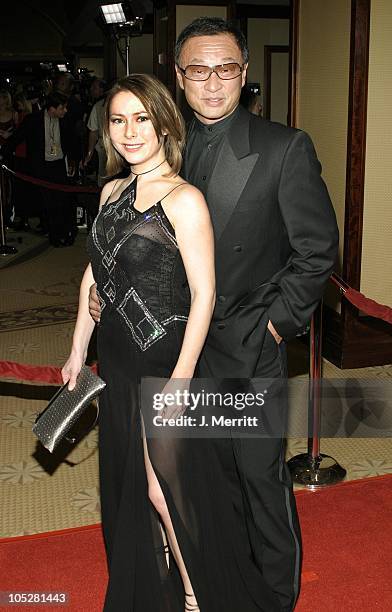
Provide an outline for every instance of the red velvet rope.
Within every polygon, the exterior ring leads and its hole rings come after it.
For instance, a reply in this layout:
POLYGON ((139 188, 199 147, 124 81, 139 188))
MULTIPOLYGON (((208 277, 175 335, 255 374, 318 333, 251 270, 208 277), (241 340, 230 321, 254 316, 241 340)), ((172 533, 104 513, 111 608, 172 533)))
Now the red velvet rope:
POLYGON ((93 186, 67 185, 52 183, 48 181, 30 176, 20 172, 16 172, 3 165, 2 169, 8 172, 17 178, 25 181, 51 190, 55 190, 64 192, 85 193, 99 193, 100 188, 93 186))
MULTIPOLYGON (((27 364, 22 364, 10 361, 0 360, 0 378, 9 378, 22 381, 35 382, 40 382, 57 385, 62 385, 61 369, 54 366, 39 366, 27 364)), ((94 372, 98 371, 95 363, 91 368, 94 372)))
POLYGON ((386 305, 381 304, 367 297, 358 291, 352 288, 335 273, 333 273, 330 278, 331 282, 337 286, 342 292, 343 297, 347 299, 353 305, 364 313, 375 318, 381 319, 391 324, 392 324, 392 308, 386 305))
POLYGON ((368 298, 358 291, 350 287, 344 292, 344 297, 351 303, 364 313, 371 316, 385 321, 392 324, 392 309, 386 305, 380 304, 373 300, 368 298))

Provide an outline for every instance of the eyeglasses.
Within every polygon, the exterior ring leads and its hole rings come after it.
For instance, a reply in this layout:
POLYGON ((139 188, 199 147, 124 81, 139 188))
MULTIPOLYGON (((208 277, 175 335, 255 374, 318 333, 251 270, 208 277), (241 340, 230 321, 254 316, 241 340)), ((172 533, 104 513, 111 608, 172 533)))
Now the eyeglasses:
POLYGON ((195 81, 204 81, 208 80, 213 72, 222 80, 230 80, 239 77, 245 67, 236 63, 228 63, 214 66, 196 65, 188 65, 185 69, 178 67, 179 69, 187 79, 195 81))

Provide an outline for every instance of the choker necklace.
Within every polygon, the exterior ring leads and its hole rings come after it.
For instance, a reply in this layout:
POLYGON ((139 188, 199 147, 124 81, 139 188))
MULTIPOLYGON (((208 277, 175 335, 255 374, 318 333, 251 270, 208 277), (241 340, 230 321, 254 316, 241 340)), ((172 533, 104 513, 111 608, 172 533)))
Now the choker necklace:
POLYGON ((166 162, 166 159, 163 160, 163 161, 154 167, 149 170, 143 172, 137 173, 132 170, 132 167, 131 170, 132 174, 137 177, 141 175, 143 175, 153 171, 158 168, 166 162))

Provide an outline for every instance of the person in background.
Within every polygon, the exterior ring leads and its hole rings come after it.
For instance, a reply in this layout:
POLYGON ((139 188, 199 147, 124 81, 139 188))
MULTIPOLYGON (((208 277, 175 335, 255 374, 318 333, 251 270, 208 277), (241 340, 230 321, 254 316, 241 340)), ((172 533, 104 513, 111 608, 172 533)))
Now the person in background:
POLYGON ((93 106, 87 124, 88 132, 88 146, 87 153, 83 161, 83 166, 85 167, 90 163, 95 150, 98 157, 98 169, 97 178, 98 186, 102 187, 105 183, 106 165, 106 154, 103 142, 103 126, 106 82, 96 77, 92 82, 90 90, 92 98, 96 100, 93 106))
POLYGON ((52 82, 47 80, 40 81, 34 80, 27 84, 24 88, 24 92, 26 97, 32 105, 32 112, 34 113, 39 111, 43 109, 45 100, 47 95, 52 92, 52 82))
POLYGON ((18 114, 18 126, 20 125, 24 118, 28 115, 32 113, 32 105, 31 100, 28 100, 23 92, 19 92, 14 97, 14 107, 18 114))
MULTIPOLYGON (((12 97, 9 91, 5 89, 0 90, 0 151, 2 156, 3 154, 4 146, 13 133, 16 128, 18 115, 14 108, 13 109, 12 97)), ((4 212, 5 224, 10 227, 13 227, 13 220, 14 212, 12 202, 12 183, 8 174, 7 174, 4 179, 6 183, 6 200, 4 204, 4 212)))
POLYGON ((107 88, 107 84, 105 80, 99 77, 94 77, 91 82, 89 89, 91 100, 92 106, 98 101, 105 97, 106 92, 107 88))
MULTIPOLYGON (((26 161, 29 172, 33 177, 43 179, 52 183, 67 185, 66 157, 71 154, 71 146, 67 126, 64 121, 67 110, 67 98, 59 93, 54 93, 47 96, 45 109, 28 115, 2 149, 2 154, 9 159, 19 143, 26 142, 26 161)), ((74 206, 68 194, 60 190, 52 190, 40 188, 42 208, 41 215, 41 222, 49 237, 49 241, 54 247, 69 246, 73 244, 76 233, 76 215, 74 206)))
POLYGON ((17 113, 13 107, 12 97, 9 91, 5 90, 0 90, 0 147, 4 145, 12 134, 15 129, 17 121, 17 113))
MULTIPOLYGON (((31 231, 28 219, 31 208, 31 202, 34 192, 30 184, 24 181, 15 179, 13 185, 12 196, 15 214, 15 219, 12 227, 18 231, 31 231)), ((14 96, 14 107, 17 112, 17 120, 16 129, 20 126, 26 117, 32 113, 32 102, 26 98, 22 91, 14 96)), ((25 142, 23 141, 15 147, 14 166, 15 171, 28 175, 27 151, 25 142)))
POLYGON ((261 96, 252 91, 250 88, 245 85, 242 90, 239 103, 246 109, 251 113, 262 118, 263 114, 263 108, 262 103, 261 96))
POLYGON ((71 73, 67 72, 60 72, 56 77, 53 84, 53 92, 63 94, 67 99, 67 112, 65 122, 69 131, 70 153, 70 157, 72 160, 72 164, 68 164, 67 171, 69 176, 76 178, 80 162, 83 158, 85 145, 85 127, 84 120, 85 109, 79 93, 79 83, 71 73))

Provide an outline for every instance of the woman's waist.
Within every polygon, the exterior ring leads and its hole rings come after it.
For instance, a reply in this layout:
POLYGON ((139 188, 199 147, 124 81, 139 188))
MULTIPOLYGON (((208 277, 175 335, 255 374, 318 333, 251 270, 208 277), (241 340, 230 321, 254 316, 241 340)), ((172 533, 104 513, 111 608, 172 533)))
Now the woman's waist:
POLYGON ((102 274, 97 282, 97 293, 101 308, 101 313, 105 310, 113 315, 117 313, 121 316, 129 318, 137 323, 144 319, 151 321, 155 320, 164 325, 176 320, 182 320, 188 316, 190 305, 189 297, 185 291, 181 293, 172 291, 171 287, 147 281, 136 282, 141 279, 123 278, 117 283, 115 277, 106 277, 102 274))

